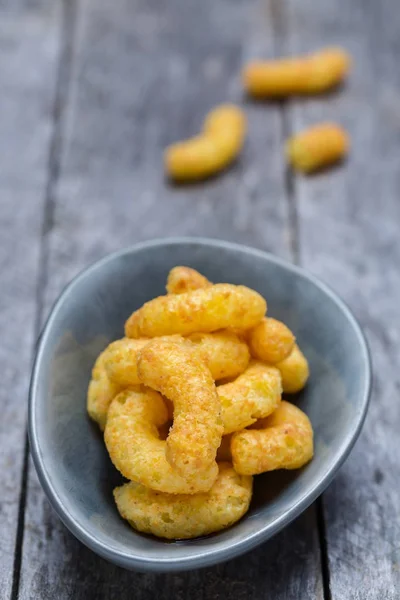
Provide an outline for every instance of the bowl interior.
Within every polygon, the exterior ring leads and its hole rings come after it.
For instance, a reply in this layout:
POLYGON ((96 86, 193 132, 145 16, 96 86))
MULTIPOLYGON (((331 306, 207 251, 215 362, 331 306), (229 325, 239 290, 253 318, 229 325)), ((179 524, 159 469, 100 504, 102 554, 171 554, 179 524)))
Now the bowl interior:
POLYGON ((30 415, 30 435, 33 457, 43 486, 59 515, 75 535, 103 556, 125 567, 164 570, 198 567, 232 557, 274 534, 310 504, 327 484, 349 451, 360 429, 367 405, 369 382, 369 362, 364 340, 357 325, 348 310, 329 290, 301 271, 269 255, 230 244, 197 240, 171 241, 143 245, 104 259, 79 276, 66 290, 58 302, 46 326, 39 348, 32 381, 30 415), (257 290, 268 299, 268 314, 282 320, 293 330, 310 363, 311 379, 306 389, 293 400, 309 415, 315 430, 315 459, 301 471, 272 473, 256 477, 254 498, 247 516, 232 528, 209 537, 183 542, 167 542, 135 533, 119 516, 113 501, 112 489, 123 481, 109 460, 100 432, 86 415, 86 392, 94 359, 109 342, 123 336, 123 324, 127 317, 144 302, 165 292, 165 283, 168 270, 179 263, 201 270, 211 281, 244 284, 257 290))

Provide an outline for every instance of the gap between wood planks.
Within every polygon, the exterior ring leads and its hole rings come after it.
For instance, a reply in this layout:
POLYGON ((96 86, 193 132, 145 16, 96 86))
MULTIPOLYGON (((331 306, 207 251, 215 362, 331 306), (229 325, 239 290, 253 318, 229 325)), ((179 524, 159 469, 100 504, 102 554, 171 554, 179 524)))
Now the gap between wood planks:
MULTIPOLYGON (((63 137, 63 117, 69 93, 73 61, 73 51, 77 17, 77 0, 61 0, 62 10, 60 27, 61 45, 56 79, 52 117, 53 128, 51 138, 48 158, 47 177, 44 201, 41 233, 38 274, 36 289, 36 310, 34 326, 34 345, 32 355, 35 356, 38 341, 43 323, 44 294, 48 273, 48 258, 47 235, 53 226, 54 196, 60 172, 63 137)), ((21 477, 21 488, 19 500, 17 530, 14 554, 13 579, 11 594, 11 600, 18 600, 19 591, 24 533, 28 475, 29 475, 29 444, 28 433, 26 428, 21 477)))
MULTIPOLYGON (((289 239, 293 263, 301 265, 300 252, 299 221, 296 197, 295 182, 295 176, 288 164, 285 171, 285 188, 288 207, 289 239)), ((323 498, 322 494, 315 502, 316 519, 318 531, 318 538, 320 550, 321 573, 322 577, 324 600, 332 600, 332 596, 330 586, 330 577, 327 542, 323 498)), ((273 23, 274 41, 273 39, 275 57, 285 56, 287 52, 286 42, 288 38, 286 8, 284 0, 270 0, 271 12, 273 23)), ((289 112, 290 108, 288 101, 284 100, 280 102, 280 110, 282 126, 282 139, 284 143, 292 133, 292 129, 289 112)))

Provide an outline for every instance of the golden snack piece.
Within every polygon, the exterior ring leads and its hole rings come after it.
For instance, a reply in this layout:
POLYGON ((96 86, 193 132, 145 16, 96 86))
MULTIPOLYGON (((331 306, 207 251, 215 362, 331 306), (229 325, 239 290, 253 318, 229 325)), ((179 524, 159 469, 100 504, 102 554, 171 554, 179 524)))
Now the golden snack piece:
POLYGON ((137 370, 137 355, 140 349, 144 347, 149 342, 149 338, 137 339, 124 338, 111 343, 104 352, 104 364, 107 374, 111 381, 122 387, 126 387, 132 385, 138 385, 141 383, 138 377, 137 370))
POLYGON ((169 424, 168 411, 160 394, 143 386, 138 386, 134 389, 125 390, 115 397, 110 406, 104 436, 106 446, 113 464, 126 478, 140 483, 155 490, 172 494, 191 494, 210 490, 217 476, 218 472, 216 464, 194 473, 190 479, 185 479, 174 470, 166 459, 166 442, 163 438, 167 432, 162 430, 169 424))
POLYGON ((160 392, 172 401, 174 406, 174 421, 166 442, 166 457, 171 466, 184 478, 189 479, 201 471, 216 468, 215 457, 220 444, 223 430, 221 418, 221 406, 210 371, 194 352, 185 345, 172 341, 156 339, 151 341, 140 351, 138 359, 138 372, 140 380, 147 386, 160 392))
POLYGON ((233 434, 229 434, 222 436, 221 444, 217 451, 217 462, 232 462, 232 458, 230 446, 232 437, 233 434))
MULTIPOLYGON (((235 377, 244 371, 249 362, 250 356, 246 342, 242 340, 232 331, 225 330, 215 333, 193 333, 186 338, 197 345, 199 353, 209 368, 213 377, 216 381, 228 377, 235 377)), ((181 294, 188 291, 210 287, 212 284, 206 277, 194 269, 180 266, 173 269, 169 272, 167 282, 167 292, 170 294, 181 294)))
MULTIPOLYGON (((214 380, 218 380, 227 377, 234 377, 244 371, 248 364, 250 356, 247 345, 233 333, 228 331, 223 331, 214 333, 203 333, 191 334, 187 339, 178 335, 166 336, 156 339, 173 339, 186 345, 194 351, 197 355, 208 367, 214 380)), ((105 352, 104 363, 107 373, 111 381, 123 387, 140 384, 137 369, 137 359, 139 351, 149 342, 151 338, 141 339, 124 338, 109 345, 105 352)))
POLYGON ((341 127, 333 123, 321 123, 295 135, 286 142, 286 155, 289 162, 296 170, 306 173, 310 173, 335 163, 344 158, 348 154, 350 144, 347 132, 341 127))
POLYGON ((222 419, 224 427, 224 435, 245 428, 257 420, 270 414, 280 405, 282 390, 280 373, 275 367, 253 361, 243 374, 234 381, 217 387, 217 391, 221 402, 222 410, 222 419))
MULTIPOLYGON (((252 497, 252 475, 280 468, 295 469, 307 463, 313 456, 313 431, 307 416, 295 406, 281 400, 282 392, 294 393, 305 387, 309 374, 308 362, 296 344, 294 334, 281 322, 265 316, 267 308, 265 300, 255 291, 242 285, 214 284, 194 269, 178 265, 168 274, 167 295, 152 299, 131 315, 125 325, 126 337, 110 344, 96 360, 88 392, 87 405, 89 414, 104 430, 104 440, 112 462, 125 478, 132 480, 113 491, 118 510, 134 529, 168 539, 187 539, 215 532, 232 525, 247 512, 252 497)), ((213 123, 214 115, 206 122, 210 132, 219 122, 213 123)))
POLYGON ((231 447, 234 468, 238 473, 246 475, 253 475, 278 469, 297 469, 310 461, 313 455, 313 430, 307 415, 297 407, 283 400, 280 405, 274 413, 256 424, 261 429, 249 429, 236 433, 232 436, 231 447))
POLYGON ((229 165, 237 156, 241 150, 245 139, 247 125, 245 116, 242 110, 234 105, 227 104, 219 106, 209 113, 205 120, 203 131, 197 136, 170 146, 165 150, 164 161, 166 171, 171 178, 180 181, 188 181, 206 178, 220 171, 229 165))
POLYGON ((296 343, 290 355, 284 360, 274 365, 280 372, 282 380, 283 393, 297 393, 305 387, 309 377, 309 368, 308 361, 296 343))
POLYGON ((196 354, 200 357, 209 369, 214 380, 220 380, 229 377, 235 377, 242 373, 248 365, 250 358, 250 354, 247 344, 232 332, 226 330, 213 333, 196 333, 189 335, 186 339, 190 341, 195 347, 196 354))
MULTIPOLYGON (((168 276, 166 289, 169 294, 177 294, 196 289, 202 289, 214 285, 207 278, 197 271, 188 267, 178 266, 171 270, 168 276)), ((229 330, 239 336, 244 341, 247 343, 245 338, 247 333, 247 331, 243 329, 237 329, 231 326, 229 330)))
MULTIPOLYGON (((169 294, 178 294, 197 289, 201 289, 209 287, 213 284, 207 278, 197 271, 191 268, 182 266, 172 268, 168 276, 166 289, 169 294)), ((245 337, 247 332, 243 329, 236 329, 230 326, 229 330, 236 334, 245 341, 245 337)))
POLYGON ((87 396, 87 410, 90 418, 97 422, 101 430, 104 430, 107 418, 108 409, 112 400, 121 390, 120 386, 110 380, 107 373, 104 362, 106 350, 98 356, 92 371, 92 378, 89 384, 87 396))
MULTIPOLYGON (((125 337, 111 343, 104 352, 103 362, 108 376, 111 381, 119 385, 121 389, 129 386, 141 384, 137 371, 137 359, 139 351, 153 338, 140 338, 136 339, 125 337)), ((183 337, 179 335, 172 335, 170 336, 164 336, 157 339, 165 339, 172 340, 183 343, 187 343, 183 337)))
POLYGON ((168 275, 166 289, 168 294, 180 294, 186 292, 211 286, 212 284, 209 280, 196 270, 185 266, 177 266, 170 270, 168 275))
POLYGON ((295 343, 295 337, 288 327, 282 322, 272 318, 266 317, 258 325, 249 332, 247 338, 251 353, 253 357, 271 364, 279 362, 285 359, 291 352, 295 343))
POLYGON ((220 463, 218 478, 209 492, 191 496, 185 495, 172 496, 168 494, 158 493, 135 483, 128 483, 120 487, 115 488, 114 495, 118 510, 123 518, 127 520, 134 529, 149 534, 168 539, 187 539, 205 535, 227 528, 236 522, 247 512, 252 494, 252 477, 238 475, 229 463, 220 463))
POLYGON ((248 93, 257 98, 275 98, 296 95, 318 94, 333 88, 343 81, 348 74, 351 66, 351 60, 349 54, 341 48, 331 47, 305 56, 265 61, 255 61, 248 64, 244 69, 242 74, 243 84, 248 93))
POLYGON ((248 329, 257 325, 266 312, 266 302, 259 293, 244 286, 228 284, 216 284, 209 287, 180 294, 161 296, 146 303, 129 317, 125 325, 125 333, 127 337, 137 338, 144 337, 154 337, 179 333, 183 335, 199 332, 210 332, 227 328, 248 329))

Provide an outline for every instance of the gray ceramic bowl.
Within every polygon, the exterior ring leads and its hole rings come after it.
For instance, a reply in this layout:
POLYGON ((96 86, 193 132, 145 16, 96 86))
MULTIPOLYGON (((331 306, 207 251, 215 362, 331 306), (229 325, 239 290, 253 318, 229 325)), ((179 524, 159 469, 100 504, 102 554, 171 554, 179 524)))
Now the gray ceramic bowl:
POLYGON ((141 244, 105 258, 90 267, 69 284, 54 307, 41 337, 34 366, 30 393, 29 432, 32 456, 42 485, 52 505, 64 523, 77 538, 104 558, 128 569, 174 571, 201 567, 229 559, 247 551, 274 535, 307 508, 327 486, 349 453, 360 431, 367 409, 371 376, 368 349, 359 326, 349 310, 333 292, 306 272, 266 253, 233 244, 203 239, 168 239, 141 244), (180 263, 201 270, 211 281, 244 284, 257 290, 267 298, 270 315, 283 320, 294 332, 311 365, 311 378, 306 390, 295 399, 310 417, 315 431, 315 457, 309 465, 297 472, 277 472, 256 477, 254 497, 248 514, 235 526, 218 534, 190 541, 171 543, 137 533, 118 516, 111 490, 123 480, 110 463, 100 432, 86 415, 86 392, 94 359, 110 341, 122 336, 124 320, 144 302, 163 293, 167 274, 170 268, 180 263))

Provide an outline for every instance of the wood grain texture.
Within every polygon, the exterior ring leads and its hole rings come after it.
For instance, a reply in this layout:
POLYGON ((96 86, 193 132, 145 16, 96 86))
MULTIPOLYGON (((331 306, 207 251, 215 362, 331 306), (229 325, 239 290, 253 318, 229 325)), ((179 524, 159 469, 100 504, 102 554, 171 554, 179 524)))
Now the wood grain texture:
MULTIPOLYGON (((79 6, 72 84, 63 128, 65 132, 60 179, 49 222, 47 283, 44 293, 47 309, 64 284, 84 266, 108 252, 150 237, 183 234, 206 235, 243 242, 290 256, 288 211, 281 154, 282 132, 279 106, 246 105, 250 128, 249 139, 244 154, 237 164, 219 177, 202 185, 174 187, 163 179, 162 152, 168 143, 195 133, 207 111, 218 102, 242 100, 238 74, 243 60, 272 50, 271 14, 255 0, 188 1, 135 0, 84 0, 79 6)), ((53 514, 33 472, 30 467, 19 598, 109 599, 186 598, 258 598, 323 600, 320 561, 314 508, 308 511, 290 527, 260 549, 227 565, 175 576, 159 576, 128 573, 106 563, 75 540, 53 514)))
POLYGON ((35 333, 36 309, 36 287, 39 263, 41 230, 49 148, 51 135, 56 63, 58 54, 58 16, 56 3, 42 2, 40 12, 28 9, 21 3, 17 10, 10 11, 10 5, 0 5, 0 81, 1 85, 0 116, 0 153, 1 157, 0 180, 0 270, 1 274, 0 323, 1 338, 0 357, 2 384, 0 391, 1 418, 0 423, 0 471, 2 475, 2 487, 0 497, 0 598, 9 598, 12 589, 14 557, 19 516, 19 508, 25 441, 25 427, 28 380, 35 333))
POLYGON ((55 209, 52 260, 57 268, 50 267, 52 275, 46 302, 51 303, 63 283, 84 266, 107 252, 148 238, 186 234, 203 235, 253 244, 284 255, 288 253, 286 207, 283 182, 284 172, 280 154, 281 130, 278 106, 266 111, 262 105, 249 104, 246 110, 249 121, 248 143, 238 163, 217 178, 198 185, 174 186, 165 181, 162 165, 163 150, 168 144, 196 133, 209 109, 221 102, 243 100, 238 69, 243 61, 271 46, 271 24, 258 1, 239 0, 205 4, 175 0, 164 7, 157 2, 119 0, 115 3, 107 0, 97 3, 84 0, 79 27, 80 48, 66 135, 65 166, 55 209))
POLYGON ((400 530, 399 517, 400 495, 400 445, 399 441, 400 415, 397 399, 400 387, 400 356, 398 350, 400 335, 400 293, 399 282, 400 246, 399 228, 400 218, 400 161, 399 156, 400 122, 400 75, 398 71, 400 14, 392 1, 364 2, 288 0, 288 50, 295 52, 330 44, 343 44, 354 56, 354 70, 348 85, 338 92, 323 98, 293 104, 290 113, 293 130, 297 130, 319 120, 335 120, 347 127, 352 137, 352 152, 347 164, 312 177, 296 177, 295 186, 299 209, 301 263, 334 286, 355 311, 365 329, 371 347, 375 374, 374 391, 364 431, 351 456, 324 496, 326 520, 326 536, 332 600, 371 600, 400 598, 400 530))
POLYGON ((23 566, 20 598, 47 600, 61 599, 112 600, 116 598, 142 600, 168 600, 172 598, 200 600, 216 600, 223 597, 245 600, 258 600, 262 598, 289 600, 296 598, 322 599, 321 580, 317 569, 314 548, 318 544, 313 509, 309 509, 303 516, 268 543, 246 555, 222 565, 205 569, 176 574, 158 575, 129 572, 109 564, 82 545, 64 528, 50 510, 39 484, 31 485, 31 494, 38 497, 30 499, 35 507, 35 523, 30 516, 27 526, 26 535, 29 539, 29 560, 23 566))

